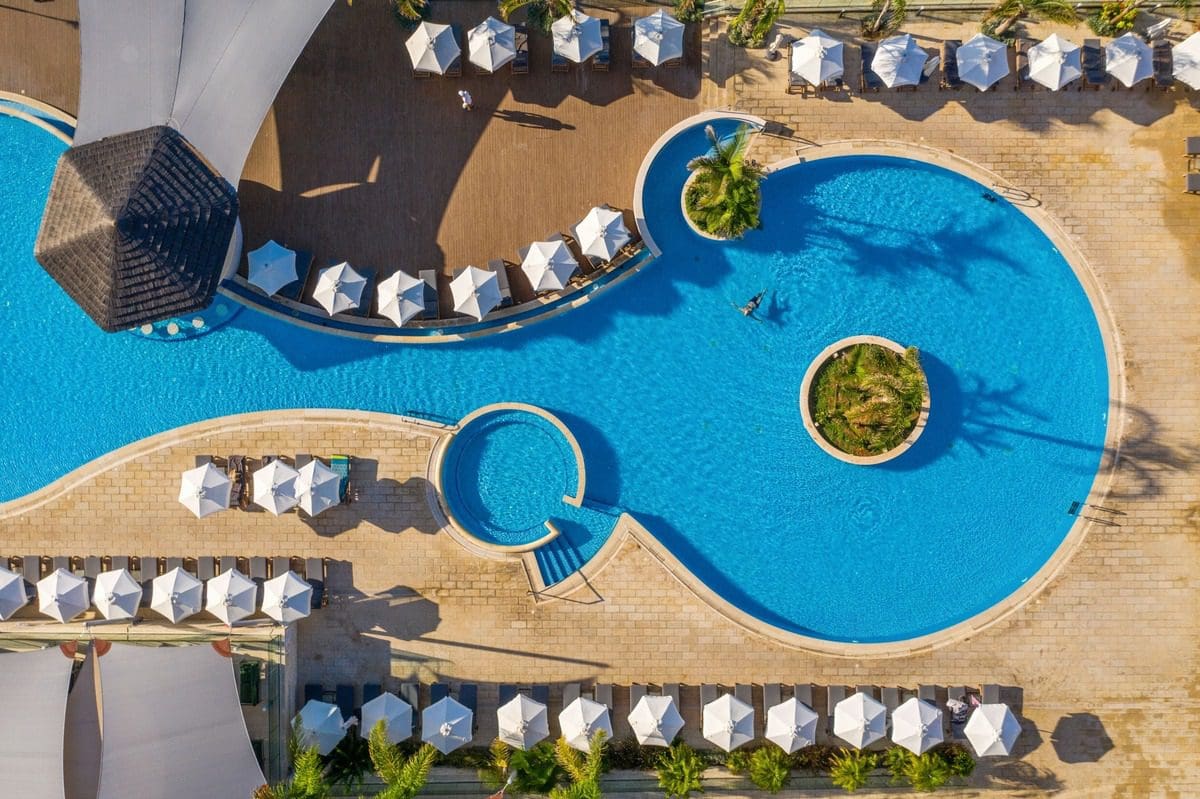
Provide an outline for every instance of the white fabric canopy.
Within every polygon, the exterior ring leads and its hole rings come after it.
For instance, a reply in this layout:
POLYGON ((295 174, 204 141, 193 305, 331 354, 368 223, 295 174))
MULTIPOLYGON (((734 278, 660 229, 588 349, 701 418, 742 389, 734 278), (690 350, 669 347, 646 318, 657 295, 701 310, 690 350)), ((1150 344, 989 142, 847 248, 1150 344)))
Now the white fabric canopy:
POLYGON ((490 16, 468 32, 468 58, 474 64, 492 73, 515 58, 516 54, 515 35, 514 27, 490 16))
POLYGON ((916 697, 911 697, 892 712, 892 728, 891 739, 897 744, 919 755, 943 741, 942 718, 942 711, 934 705, 916 697))
POLYGON ((870 68, 888 88, 918 85, 928 55, 909 34, 900 34, 881 41, 871 62, 870 68))
POLYGON ((264 583, 262 611, 271 618, 283 624, 289 624, 306 617, 311 613, 312 586, 292 571, 288 570, 285 574, 276 576, 264 583))
POLYGON ((111 620, 135 618, 143 593, 142 587, 125 568, 100 573, 96 578, 93 590, 93 603, 105 618, 111 620))
POLYGON ((684 721, 677 709, 671 696, 663 695, 644 695, 638 702, 628 715, 628 721, 639 743, 645 746, 668 747, 684 725, 684 721))
POLYGON ((461 50, 450 26, 422 21, 406 41, 406 46, 415 70, 443 74, 460 54, 461 50))
POLYGON ((584 697, 578 697, 561 711, 558 717, 561 735, 573 748, 585 752, 589 752, 592 738, 600 731, 604 732, 606 740, 611 740, 613 735, 611 722, 607 706, 584 697))
POLYGON ((316 700, 309 700, 297 715, 299 744, 306 749, 316 747, 319 754, 326 755, 333 750, 345 735, 349 724, 343 719, 339 709, 336 705, 316 700))
POLYGON ((1172 51, 1173 69, 1173 76, 1193 89, 1200 89, 1200 32, 1196 32, 1187 37, 1182 43, 1173 47, 1172 51))
POLYGON ((603 46, 601 28, 599 19, 590 16, 578 10, 573 10, 571 13, 560 18, 551 25, 554 52, 576 63, 581 63, 599 52, 603 46))
POLYGON ((498 738, 510 746, 523 750, 527 750, 549 735, 547 708, 544 704, 534 700, 524 694, 519 694, 497 709, 498 738))
POLYGON ((206 602, 205 609, 228 626, 254 614, 257 597, 257 585, 237 569, 229 569, 207 580, 206 602))
POLYGON ((61 568, 37 582, 37 592, 40 612, 64 623, 87 610, 89 603, 86 581, 61 568))
POLYGON ((532 242, 522 261, 521 268, 528 278, 535 292, 558 290, 562 290, 569 279, 579 268, 578 263, 562 239, 532 242))
POLYGON ((808 706, 793 697, 768 709, 765 737, 790 754, 800 749, 814 744, 818 719, 818 715, 808 706))
POLYGON ((298 476, 294 484, 300 507, 311 516, 315 516, 340 503, 340 476, 315 458, 298 470, 298 476))
POLYGON ((448 695, 425 709, 422 714, 422 740, 432 745, 442 753, 446 754, 470 742, 472 738, 473 722, 472 711, 448 695))
POLYGON ((7 722, 0 725, 0 771, 3 775, 3 794, 14 799, 64 799, 64 746, 67 699, 73 661, 55 645, 43 650, 0 654, 0 692, 5 697, 4 706, 7 722))
POLYGON ((859 691, 835 704, 834 719, 834 735, 860 749, 884 737, 886 730, 886 707, 873 698, 859 691))
POLYGON ((660 8, 652 14, 638 19, 634 22, 634 50, 653 65, 660 65, 664 62, 683 57, 683 37, 686 26, 660 8))
POLYGON ((313 298, 331 315, 357 309, 361 302, 362 294, 366 285, 366 278, 355 270, 346 261, 320 270, 317 282, 313 292, 313 298))
POLYGON ((8 620, 29 601, 22 576, 0 566, 0 620, 8 620))
POLYGON ((224 510, 229 507, 232 483, 229 477, 210 462, 204 465, 182 473, 179 501, 199 518, 224 510))
POLYGON ((1046 39, 1031 47, 1028 53, 1029 66, 1028 70, 1030 79, 1052 90, 1056 91, 1082 76, 1080 60, 1080 46, 1053 34, 1046 39))
POLYGON ((810 34, 792 45, 790 71, 814 86, 818 86, 827 81, 842 77, 844 73, 844 52, 842 43, 819 29, 813 29, 810 34))
POLYGON ((1021 730, 1020 724, 1006 704, 997 703, 993 704, 982 704, 974 709, 964 728, 964 732, 979 757, 1010 755, 1021 730))
POLYGON ((386 737, 393 745, 407 739, 412 735, 413 710, 411 705, 389 692, 385 692, 366 703, 361 707, 362 719, 361 734, 366 738, 380 720, 385 721, 386 737))
POLYGON ((166 573, 153 579, 150 608, 173 623, 177 623, 201 610, 203 606, 202 598, 203 590, 203 583, 180 567, 175 567, 166 573))
POLYGON ((754 736, 753 707, 729 694, 724 694, 703 707, 703 737, 728 752, 753 740, 754 736))
POLYGON ((631 238, 621 213, 606 206, 597 206, 590 210, 586 216, 573 228, 572 234, 578 243, 584 255, 606 261, 612 260, 618 252, 631 238))
POLYGON ((1143 80, 1153 77, 1153 51, 1140 36, 1130 31, 1108 43, 1105 48, 1105 70, 1128 88, 1143 80))
POLYGON ((253 501, 276 516, 296 506, 299 502, 296 485, 299 476, 298 471, 277 459, 254 472, 252 476, 253 494, 253 501))
POLYGON ((424 300, 425 282, 402 271, 397 272, 380 282, 377 288, 376 309, 378 313, 394 322, 397 326, 401 326, 424 310, 424 300))
POLYGON ((1008 74, 1009 70, 1006 45, 981 33, 978 33, 958 48, 955 55, 960 79, 981 91, 985 91, 1008 74))
POLYGON ((284 287, 299 280, 296 268, 296 253, 271 239, 261 247, 247 253, 248 269, 248 281, 271 296, 284 287))
POLYGON ((450 284, 454 310, 479 320, 500 303, 501 298, 496 273, 473 266, 467 266, 450 284))

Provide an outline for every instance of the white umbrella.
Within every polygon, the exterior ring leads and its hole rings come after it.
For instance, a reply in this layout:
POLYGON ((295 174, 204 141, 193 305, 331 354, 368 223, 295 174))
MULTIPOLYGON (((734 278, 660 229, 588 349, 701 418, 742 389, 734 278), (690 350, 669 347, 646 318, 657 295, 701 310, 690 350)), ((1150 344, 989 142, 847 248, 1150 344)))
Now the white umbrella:
POLYGON ((1108 43, 1105 48, 1105 70, 1128 88, 1141 81, 1153 77, 1153 52, 1149 45, 1137 34, 1129 32, 1108 43))
POLYGON ((730 694, 724 694, 703 707, 703 737, 728 752, 751 741, 754 737, 753 722, 753 708, 749 705, 730 694))
POLYGON ((915 697, 911 697, 892 712, 892 728, 891 739, 897 744, 919 755, 943 741, 942 720, 942 712, 935 705, 915 697))
POLYGON ((578 697, 561 711, 558 718, 561 734, 573 748, 585 752, 589 752, 592 739, 599 730, 604 732, 607 740, 611 740, 613 733, 607 706, 583 697, 578 697))
POLYGON ((886 707, 875 699, 859 691, 847 698, 842 700, 835 705, 834 718, 834 734, 860 749, 884 737, 886 730, 886 707))
POLYGON ((203 583, 178 566, 166 573, 153 579, 152 584, 150 608, 174 623, 177 623, 201 610, 203 606, 202 596, 203 592, 203 583))
POLYGON ((206 601, 205 609, 224 623, 231 626, 238 621, 254 614, 257 597, 257 585, 237 569, 229 569, 207 580, 206 601))
POLYGON ((496 273, 468 265, 450 284, 454 310, 479 320, 500 303, 501 298, 496 273))
POLYGON ((450 26, 422 21, 405 43, 415 70, 440 74, 444 74, 461 52, 459 45, 450 26))
POLYGON ((317 283, 313 293, 313 298, 331 315, 358 308, 367 279, 357 272, 345 261, 323 269, 319 272, 317 283))
POLYGON ((668 747, 684 725, 684 721, 675 706, 671 696, 644 695, 628 715, 628 721, 641 745, 668 747))
POLYGON ((1172 52, 1173 76, 1193 89, 1200 89, 1200 31, 1192 34, 1180 44, 1173 47, 1172 52))
POLYGON ((801 748, 814 745, 818 716, 810 707, 794 698, 768 708, 765 737, 790 754, 801 748))
POLYGON ((515 28, 490 16, 468 32, 468 58, 474 64, 492 73, 516 57, 515 28))
POLYGON ((834 39, 819 29, 815 29, 794 44, 792 49, 790 71, 814 86, 818 86, 827 81, 841 77, 844 73, 843 46, 841 42, 834 39))
POLYGON ((612 259, 620 248, 630 240, 630 234, 626 227, 621 213, 606 206, 593 207, 573 229, 573 235, 579 244, 582 251, 585 255, 607 261, 612 259))
POLYGON ((229 507, 232 483, 229 477, 210 462, 204 465, 182 473, 179 501, 197 516, 201 518, 229 507))
POLYGON ((315 458, 298 470, 298 476, 295 482, 295 492, 301 508, 312 517, 340 503, 340 476, 315 458))
POLYGON ((1009 73, 1009 68, 1006 45, 981 33, 978 33, 957 49, 956 56, 959 78, 984 92, 1009 73))
POLYGON ((62 622, 66 622, 87 610, 89 603, 86 581, 61 568, 37 582, 38 603, 40 612, 62 622))
POLYGON ((975 708, 965 726, 964 731, 966 736, 979 756, 996 756, 1009 755, 1021 730, 1019 723, 1007 705, 999 703, 983 704, 975 708))
POLYGON ((269 295, 273 295, 285 286, 298 280, 296 265, 296 253, 271 239, 261 247, 248 253, 248 281, 269 295))
POLYGON ((26 592, 22 576, 4 567, 0 567, 0 620, 8 620, 29 601, 26 592))
POLYGON ((685 25, 666 13, 662 8, 652 14, 636 20, 634 24, 634 50, 652 64, 656 66, 668 61, 683 57, 683 37, 685 25))
POLYGON ((497 710, 498 738, 510 746, 526 751, 549 735, 547 707, 523 694, 519 694, 497 710))
POLYGON ((297 495, 296 482, 300 473, 278 459, 257 470, 252 474, 253 498, 255 503, 277 516, 300 503, 297 495))
POLYGON ((1028 72, 1031 79, 1052 90, 1056 91, 1082 76, 1080 61, 1080 46, 1053 34, 1046 39, 1033 46, 1028 53, 1028 72))
POLYGON ((471 711, 448 695, 422 712, 422 740, 431 744, 444 755, 470 742, 472 737, 473 715, 471 711))
POLYGON ((315 700, 309 700, 296 717, 300 723, 294 725, 298 730, 299 744, 304 748, 316 747, 319 754, 326 755, 333 750, 345 735, 348 725, 343 721, 339 708, 335 705, 315 700))
POLYGON ((361 707, 362 719, 361 735, 368 736, 380 720, 384 721, 386 726, 386 735, 389 742, 396 744, 412 736, 412 725, 413 709, 408 703, 388 691, 366 703, 361 707))
POLYGON ((102 572, 96 577, 93 590, 93 603, 104 617, 110 620, 135 618, 144 590, 125 568, 115 570, 102 572))
POLYGON ((566 282, 580 267, 563 240, 557 240, 532 242, 520 266, 528 278, 535 292, 563 289, 566 282))
POLYGON ((397 326, 401 326, 413 317, 424 310, 424 297, 425 283, 402 271, 398 271, 391 276, 380 282, 377 288, 377 312, 393 321, 397 326))
POLYGON ((909 34, 900 34, 881 41, 871 62, 870 68, 888 88, 893 88, 919 84, 923 68, 927 59, 927 54, 909 34))
POLYGON ((288 570, 285 574, 277 576, 265 582, 263 592, 262 611, 271 618, 283 624, 288 624, 306 617, 311 613, 312 586, 292 571, 288 570))
POLYGON ((581 63, 600 51, 603 47, 600 20, 574 9, 571 13, 555 21, 551 26, 554 52, 576 63, 581 63))

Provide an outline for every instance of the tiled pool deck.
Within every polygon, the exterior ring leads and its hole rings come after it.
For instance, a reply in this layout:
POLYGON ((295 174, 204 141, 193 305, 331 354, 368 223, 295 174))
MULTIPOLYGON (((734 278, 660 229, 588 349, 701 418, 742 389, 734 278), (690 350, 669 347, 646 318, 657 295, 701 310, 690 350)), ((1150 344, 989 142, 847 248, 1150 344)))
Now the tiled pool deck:
MULTIPOLYGON (((811 654, 763 639, 717 614, 674 579, 651 552, 627 541, 589 585, 560 601, 534 602, 519 564, 474 558, 437 528, 426 499, 426 466, 436 430, 314 412, 252 417, 185 430, 186 439, 145 452, 49 498, 0 511, 0 538, 12 552, 298 555, 331 557, 332 605, 300 626, 300 681, 364 682, 384 676, 475 680, 487 705, 500 681, 666 682, 967 683, 990 681, 1020 688, 1026 727, 1019 760, 981 764, 971 788, 1006 796, 1190 796, 1200 794, 1200 748, 1192 723, 1200 709, 1200 372, 1195 368, 1200 332, 1200 198, 1182 194, 1183 137, 1200 133, 1195 94, 1144 92, 991 93, 922 91, 829 101, 785 95, 785 66, 708 43, 697 102, 640 119, 632 103, 622 121, 647 142, 698 106, 729 106, 779 122, 795 137, 758 139, 755 155, 763 163, 794 155, 812 143, 868 138, 915 143, 954 151, 1033 194, 1083 252, 1114 314, 1124 357, 1124 430, 1113 487, 1081 547, 1052 584, 1026 606, 974 638, 906 657, 855 660, 811 654), (360 501, 309 522, 261 513, 230 513, 195 521, 174 502, 178 475, 198 453, 265 452, 350 452, 360 458, 360 501)), ((581 135, 613 147, 613 187, 602 199, 629 207, 633 179, 643 151, 628 153, 629 130, 578 125, 576 131, 525 129, 542 153, 570 152, 581 135)), ((966 39, 971 27, 921 23, 909 28, 926 44, 951 33, 966 39)), ((443 136, 424 151, 430 161, 466 158, 443 136)), ((561 196, 528 193, 534 212, 560 214, 561 196)), ((466 163, 498 156, 484 135, 466 163)), ((471 252, 465 239, 444 245, 447 259, 471 252)), ((580 99, 558 99, 562 109, 593 113, 580 99)), ((467 203, 470 193, 456 185, 453 202, 467 203)), ((0 48, 0 69, 16 56, 0 48)), ((821 26, 838 34, 849 30, 821 20, 821 26)), ((323 155, 336 165, 340 154, 332 147, 323 155)), ((481 737, 495 720, 484 717, 481 737)))

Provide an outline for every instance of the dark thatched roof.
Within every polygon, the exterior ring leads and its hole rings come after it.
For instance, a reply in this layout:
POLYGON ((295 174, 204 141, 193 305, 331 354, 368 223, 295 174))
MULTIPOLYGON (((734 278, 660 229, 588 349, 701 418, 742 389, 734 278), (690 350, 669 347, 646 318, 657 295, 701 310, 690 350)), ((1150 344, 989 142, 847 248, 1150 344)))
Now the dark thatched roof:
POLYGON ((59 159, 35 248, 36 259, 63 288, 105 331, 119 330, 206 308, 213 298, 238 217, 236 189, 210 168, 203 158, 177 131, 164 127, 153 127, 109 137, 69 149, 59 159))

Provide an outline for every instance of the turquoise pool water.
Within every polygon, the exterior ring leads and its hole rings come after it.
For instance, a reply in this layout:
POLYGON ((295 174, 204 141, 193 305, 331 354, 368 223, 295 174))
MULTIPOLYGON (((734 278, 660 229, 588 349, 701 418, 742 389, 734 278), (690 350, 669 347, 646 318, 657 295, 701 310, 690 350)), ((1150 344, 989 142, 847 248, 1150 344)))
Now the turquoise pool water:
MULTIPOLYGON (((648 174, 646 204, 663 257, 578 309, 518 331, 457 344, 389 347, 300 329, 248 310, 209 335, 176 344, 101 333, 37 265, 31 254, 41 207, 61 144, 35 127, 0 116, 0 255, 8 271, 0 303, 0 501, 20 496, 121 445, 175 426, 226 414, 274 408, 335 407, 422 413, 452 421, 487 403, 513 401, 542 406, 563 420, 579 440, 588 468, 587 500, 629 510, 711 588, 749 613, 782 628, 837 641, 892 641, 932 632, 981 612, 1020 587, 1051 556, 1074 520, 1067 508, 1087 495, 1101 458, 1107 419, 1107 369, 1097 319, 1070 268, 1036 227, 1008 203, 982 200, 982 187, 961 176, 908 160, 859 157, 812 162, 772 175, 764 185, 764 228, 731 245, 702 240, 684 225, 678 203, 687 159, 705 148, 701 127, 686 129, 663 149, 648 174), (809 361, 831 341, 865 332, 920 347, 933 393, 929 427, 913 449, 883 467, 859 468, 829 458, 806 436, 798 412, 798 388, 809 361), (745 320, 733 308, 764 288, 770 290, 761 322, 745 320)), ((578 524, 563 533, 581 559, 598 549, 609 527, 578 524)))

